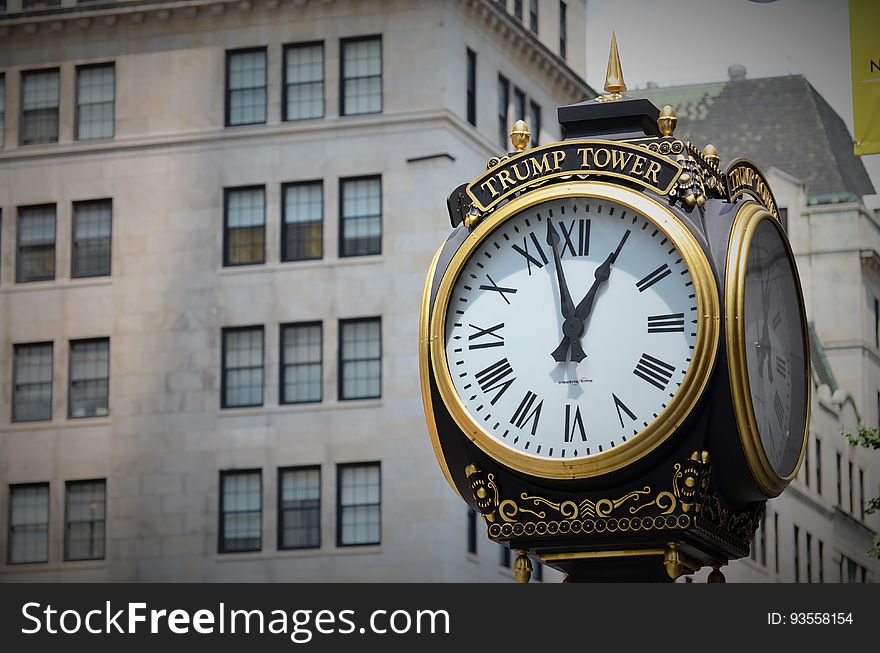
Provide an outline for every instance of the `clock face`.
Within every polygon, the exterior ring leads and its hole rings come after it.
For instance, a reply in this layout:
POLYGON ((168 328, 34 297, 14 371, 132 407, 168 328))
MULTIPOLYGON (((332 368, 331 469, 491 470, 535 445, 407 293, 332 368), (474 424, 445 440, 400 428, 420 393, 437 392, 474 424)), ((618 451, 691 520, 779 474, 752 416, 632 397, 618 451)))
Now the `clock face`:
POLYGON ((494 453, 512 450, 519 455, 504 460, 557 461, 561 464, 597 461, 633 446, 650 431, 670 433, 682 416, 670 416, 670 408, 687 386, 703 388, 699 378, 690 378, 697 352, 705 360, 706 325, 700 317, 707 287, 690 268, 697 245, 688 241, 688 253, 683 253, 683 235, 691 236, 672 216, 650 219, 652 204, 642 196, 638 206, 608 197, 575 195, 550 197, 525 207, 499 222, 470 250, 448 292, 443 329, 443 354, 455 393, 478 444, 493 443, 494 453))
POLYGON ((743 317, 745 340, 745 355, 752 406, 760 441, 769 463, 778 476, 784 477, 793 473, 800 459, 806 423, 805 388, 806 370, 804 321, 802 316, 798 283, 788 251, 775 220, 767 218, 760 221, 751 238, 746 262, 743 317))

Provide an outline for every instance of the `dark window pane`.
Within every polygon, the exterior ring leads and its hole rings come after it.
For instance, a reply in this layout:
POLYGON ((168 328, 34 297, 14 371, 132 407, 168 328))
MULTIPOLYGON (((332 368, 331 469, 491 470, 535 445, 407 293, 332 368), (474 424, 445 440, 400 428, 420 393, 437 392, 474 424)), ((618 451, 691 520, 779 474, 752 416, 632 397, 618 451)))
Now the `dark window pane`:
POLYGON ((235 265, 258 264, 265 262, 264 244, 265 240, 265 197, 263 188, 249 188, 247 189, 229 189, 226 193, 226 226, 224 264, 228 266, 235 265))
POLYGON ((263 327, 256 328, 225 330, 223 334, 223 375, 224 381, 222 403, 223 408, 251 406, 260 406, 263 402, 263 327))
POLYGON ((52 413, 52 370, 53 348, 52 343, 14 345, 14 358, 13 421, 50 420, 52 413))
POLYGON ((282 261, 288 261, 315 259, 321 258, 323 254, 323 186, 321 182, 290 185, 284 188, 284 213, 282 261))
POLYGON ((47 484, 10 486, 8 560, 10 564, 48 562, 49 485, 47 484))
POLYGON ((77 418, 107 416, 109 407, 109 378, 110 364, 108 339, 74 341, 70 342, 70 372, 69 417, 77 418))
POLYGON ((279 541, 279 549, 319 547, 321 538, 320 525, 320 468, 282 470, 280 474, 279 503, 280 508, 279 541))
POLYGON ((221 514, 220 553, 260 550, 261 546, 262 520, 261 471, 247 471, 245 472, 221 472, 221 495, 220 504, 221 514))
POLYGON ((381 323, 378 317, 373 319, 345 321, 340 323, 340 400, 381 397, 381 323))
POLYGON ((21 141, 22 145, 58 142, 58 134, 59 73, 57 69, 53 70, 22 73, 22 94, 21 141))
POLYGON ((339 480, 338 518, 339 523, 338 545, 356 545, 379 544, 381 540, 381 503, 380 468, 378 463, 338 466, 339 480))
POLYGON ((103 559, 105 542, 105 516, 106 482, 102 480, 94 481, 71 482, 67 484, 65 560, 103 559))
POLYGON ((71 274, 73 278, 84 277, 105 276, 111 273, 111 249, 112 205, 109 200, 97 201, 81 202, 74 204, 72 266, 71 274))
POLYGON ((379 177, 341 181, 341 257, 381 254, 381 182, 379 177))
POLYGON ((322 398, 322 324, 283 325, 282 330, 282 403, 320 402, 322 398))
POLYGON ((18 250, 16 279, 18 283, 36 281, 55 279, 55 241, 56 219, 54 205, 33 207, 23 207, 19 209, 18 230, 18 250))

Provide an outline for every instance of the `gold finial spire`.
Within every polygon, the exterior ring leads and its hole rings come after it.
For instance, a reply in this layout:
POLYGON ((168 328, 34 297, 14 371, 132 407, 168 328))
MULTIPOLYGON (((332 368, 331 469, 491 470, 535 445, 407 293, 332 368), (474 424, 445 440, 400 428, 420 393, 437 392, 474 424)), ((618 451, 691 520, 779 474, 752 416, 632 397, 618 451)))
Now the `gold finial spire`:
POLYGON ((526 122, 522 120, 517 120, 514 124, 510 135, 511 143, 517 152, 523 151, 529 144, 531 137, 531 132, 530 132, 526 122))
POLYGON ((616 35, 613 30, 604 89, 609 94, 596 99, 599 101, 612 101, 622 99, 622 92, 627 89, 623 76, 616 39, 616 35))

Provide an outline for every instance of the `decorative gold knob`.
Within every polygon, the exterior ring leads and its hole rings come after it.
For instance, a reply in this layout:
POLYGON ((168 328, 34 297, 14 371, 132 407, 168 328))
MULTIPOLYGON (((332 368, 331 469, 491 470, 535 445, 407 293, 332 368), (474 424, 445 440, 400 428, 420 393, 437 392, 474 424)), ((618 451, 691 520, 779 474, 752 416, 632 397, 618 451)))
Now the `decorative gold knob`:
POLYGON ((661 110, 660 116, 657 121, 660 131, 663 136, 671 136, 676 128, 677 122, 677 118, 673 108, 669 105, 665 105, 661 110))
POLYGON ((525 550, 517 550, 518 555, 514 563, 514 575, 517 583, 528 583, 530 579, 532 571, 532 564, 525 550))
POLYGON ((721 564, 712 564, 711 566, 713 570, 708 574, 706 582, 709 583, 727 583, 724 574, 720 570, 721 564))
POLYGON ((718 152, 715 146, 710 143, 706 145, 703 149, 702 153, 707 162, 716 166, 718 166, 720 162, 720 157, 718 152))
POLYGON ((523 151, 530 144, 531 135, 527 123, 523 120, 517 120, 514 124, 510 135, 511 143, 517 152, 523 151))

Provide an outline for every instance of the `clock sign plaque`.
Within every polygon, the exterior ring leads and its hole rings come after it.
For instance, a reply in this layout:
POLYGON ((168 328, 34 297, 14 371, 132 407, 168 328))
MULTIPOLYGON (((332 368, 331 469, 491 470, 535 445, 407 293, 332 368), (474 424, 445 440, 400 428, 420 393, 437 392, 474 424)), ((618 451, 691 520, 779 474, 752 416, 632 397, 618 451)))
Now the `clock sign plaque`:
POLYGON ((453 231, 432 260, 424 291, 420 331, 421 384, 429 431, 438 462, 452 488, 485 519, 489 538, 518 551, 514 572, 522 583, 529 579, 532 556, 566 573, 570 581, 670 580, 711 565, 710 580, 723 580, 720 566, 746 555, 768 499, 778 495, 797 473, 804 451, 809 419, 809 354, 803 297, 793 256, 768 183, 755 165, 740 158, 723 173, 714 146, 699 149, 674 137, 674 110, 626 97, 614 39, 604 97, 558 109, 564 140, 529 150, 527 124, 518 120, 510 137, 516 151, 490 160, 484 174, 452 191, 448 205, 453 231))

